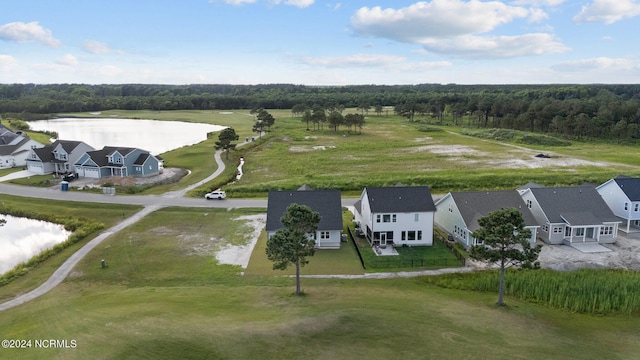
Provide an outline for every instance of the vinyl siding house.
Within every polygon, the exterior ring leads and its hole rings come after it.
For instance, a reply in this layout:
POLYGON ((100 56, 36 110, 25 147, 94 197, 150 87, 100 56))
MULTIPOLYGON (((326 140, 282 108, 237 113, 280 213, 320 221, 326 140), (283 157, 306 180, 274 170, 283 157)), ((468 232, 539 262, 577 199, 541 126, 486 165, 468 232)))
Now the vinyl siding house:
POLYGON ((294 203, 308 206, 314 211, 318 212, 320 216, 317 232, 308 235, 315 240, 316 248, 323 249, 339 249, 341 245, 341 237, 343 228, 342 215, 341 196, 339 190, 306 190, 286 191, 288 190, 277 191, 273 190, 268 192, 268 201, 266 227, 266 231, 269 237, 275 234, 277 230, 283 228, 280 218, 285 214, 287 208, 294 203))
POLYGON ((540 225, 539 237, 549 244, 567 244, 583 242, 615 243, 620 219, 613 214, 594 186, 578 186, 574 187, 532 188, 523 191, 521 195, 526 205, 540 225))
POLYGON ((0 124, 0 168, 10 168, 24 166, 26 165, 26 161, 30 153, 31 149, 42 148, 44 145, 30 138, 19 133, 14 133, 9 129, 0 124))
POLYGON ((478 220, 495 211, 508 208, 515 208, 521 213, 525 224, 525 228, 531 230, 530 244, 534 244, 537 238, 538 222, 526 206, 518 191, 514 190, 500 191, 460 192, 449 193, 436 202, 435 224, 448 233, 459 243, 468 248, 482 243, 473 237, 472 233, 480 228, 478 220))
POLYGON ((395 246, 431 246, 433 242, 433 233, 435 206, 429 188, 425 186, 408 187, 404 186, 396 186, 392 187, 368 187, 364 189, 359 200, 355 204, 355 220, 371 244, 383 247, 388 245, 395 246))
POLYGON ((596 189, 613 213, 618 217, 625 220, 626 224, 623 230, 627 233, 631 232, 631 227, 637 231, 640 230, 640 178, 636 178, 624 176, 620 176, 609 180, 596 188, 596 189))
POLYGON ((157 175, 163 171, 163 163, 161 159, 152 155, 147 151, 137 148, 105 146, 103 149, 99 150, 88 151, 79 158, 74 165, 77 173, 79 177, 95 178, 116 177, 123 177, 127 176, 140 177, 157 175))
POLYGON ((54 173, 58 174, 73 173, 77 172, 74 165, 81 156, 88 151, 94 150, 94 148, 84 142, 78 141, 57 140, 53 143, 45 146, 41 148, 31 149, 26 161, 28 171, 35 174, 45 174, 54 173))

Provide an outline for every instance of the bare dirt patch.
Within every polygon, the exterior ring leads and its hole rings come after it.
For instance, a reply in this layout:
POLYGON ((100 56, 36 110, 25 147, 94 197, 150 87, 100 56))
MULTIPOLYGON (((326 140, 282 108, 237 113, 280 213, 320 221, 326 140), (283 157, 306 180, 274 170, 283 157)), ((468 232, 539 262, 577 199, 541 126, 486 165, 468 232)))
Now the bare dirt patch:
POLYGON ((244 220, 252 230, 246 236, 248 239, 248 243, 239 246, 228 244, 224 246, 216 252, 215 256, 220 264, 225 264, 238 265, 245 269, 248 265, 253 249, 262 231, 266 224, 266 214, 259 214, 257 215, 249 215, 236 218, 236 220, 244 220))

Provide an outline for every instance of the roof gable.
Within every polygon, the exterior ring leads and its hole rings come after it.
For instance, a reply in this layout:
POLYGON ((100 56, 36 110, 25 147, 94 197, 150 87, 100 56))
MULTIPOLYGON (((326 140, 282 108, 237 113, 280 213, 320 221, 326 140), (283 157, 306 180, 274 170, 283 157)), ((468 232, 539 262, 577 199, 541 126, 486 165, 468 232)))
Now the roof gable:
POLYGON ((367 187, 364 192, 368 201, 372 213, 380 213, 387 212, 391 213, 412 212, 431 212, 435 211, 435 206, 428 186, 407 186, 396 186, 394 187, 367 187))
POLYGON ((268 199, 266 231, 275 231, 283 227, 280 219, 284 214, 288 206, 294 203, 308 206, 314 211, 318 212, 320 216, 320 221, 318 225, 318 230, 340 230, 343 228, 342 219, 342 212, 340 190, 321 190, 289 191, 285 190, 281 191, 271 190, 268 195, 268 199))
POLYGON ((464 192, 455 192, 451 194, 462 217, 469 230, 474 231, 480 228, 478 221, 481 218, 486 217, 490 212, 508 208, 516 208, 521 214, 526 226, 539 226, 535 218, 527 207, 517 190, 506 190, 504 191, 464 192))
POLYGON ((640 201, 640 178, 624 177, 618 177, 614 179, 614 180, 627 197, 628 197, 630 201, 640 201))
MULTIPOLYGON (((597 191, 594 186, 577 186, 573 187, 537 188, 529 189, 533 195, 545 214, 548 220, 553 223, 564 223, 567 216, 577 220, 578 214, 588 212, 592 214, 588 217, 592 220, 596 218, 603 222, 616 222, 620 220, 613 213, 597 191)), ((578 218, 587 219, 584 214, 578 218)))

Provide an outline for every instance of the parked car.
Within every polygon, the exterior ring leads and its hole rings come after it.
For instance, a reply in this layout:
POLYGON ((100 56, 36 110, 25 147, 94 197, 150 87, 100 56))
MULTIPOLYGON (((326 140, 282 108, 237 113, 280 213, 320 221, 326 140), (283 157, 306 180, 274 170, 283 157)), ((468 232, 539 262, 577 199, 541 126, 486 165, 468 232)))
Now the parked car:
POLYGON ((76 179, 76 178, 75 174, 71 173, 71 174, 64 175, 62 179, 64 181, 70 182, 76 179))
POLYGON ((226 198, 226 192, 220 190, 216 190, 209 193, 205 194, 204 198, 208 200, 212 199, 216 199, 221 200, 226 198))

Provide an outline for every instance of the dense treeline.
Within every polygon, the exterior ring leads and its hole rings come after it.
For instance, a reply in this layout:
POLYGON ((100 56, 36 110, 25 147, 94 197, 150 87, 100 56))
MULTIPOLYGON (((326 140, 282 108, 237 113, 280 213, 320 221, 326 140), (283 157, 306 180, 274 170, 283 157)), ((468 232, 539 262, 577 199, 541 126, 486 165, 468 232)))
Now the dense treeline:
POLYGON ((164 85, 142 84, 102 85, 68 84, 0 84, 0 114, 27 120, 45 114, 68 112, 100 111, 111 109, 134 110, 198 110, 257 109, 292 109, 300 104, 309 108, 319 105, 328 109, 343 108, 357 108, 368 114, 372 108, 377 115, 388 114, 389 109, 412 120, 416 115, 429 116, 439 121, 450 119, 458 126, 507 128, 555 134, 570 138, 602 138, 629 139, 640 138, 640 85, 462 85, 450 84, 329 86, 325 87, 286 84, 248 85, 164 85))

